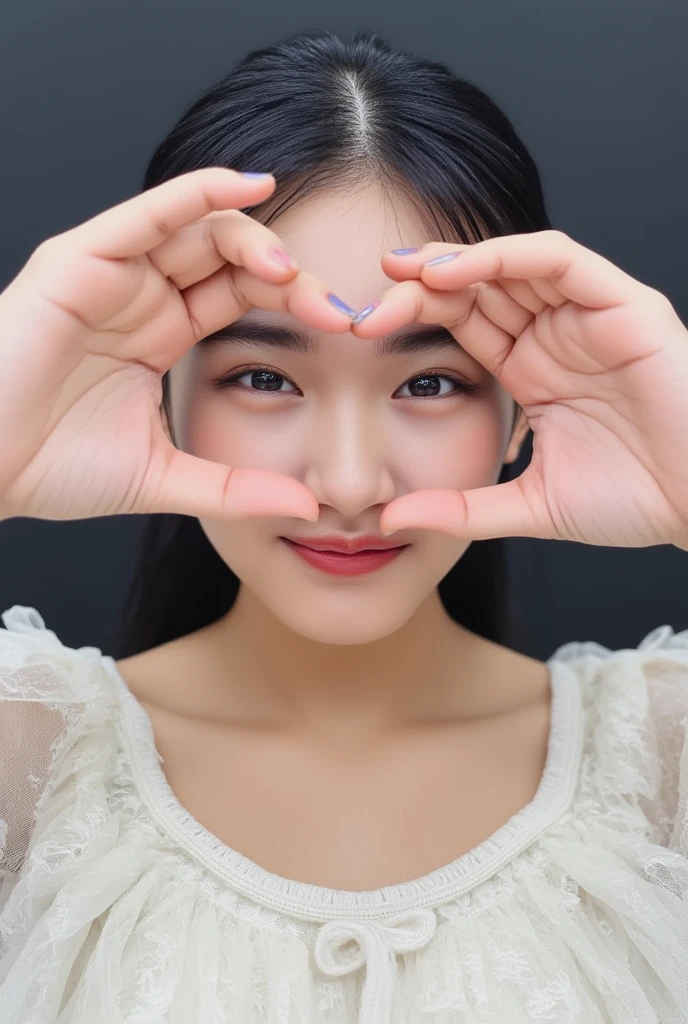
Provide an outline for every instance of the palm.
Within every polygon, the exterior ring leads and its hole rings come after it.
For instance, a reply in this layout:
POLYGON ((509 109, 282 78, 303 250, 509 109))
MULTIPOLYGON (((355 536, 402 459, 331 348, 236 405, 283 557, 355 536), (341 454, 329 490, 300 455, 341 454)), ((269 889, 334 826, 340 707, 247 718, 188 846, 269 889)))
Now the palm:
MULTIPOLYGON (((523 409, 533 432, 533 459, 518 481, 528 506, 547 513, 550 537, 600 545, 644 546, 661 543, 681 526, 668 484, 676 486, 683 471, 678 463, 672 470, 658 454, 666 452, 666 445, 657 446, 660 428, 687 431, 686 399, 670 409, 666 400, 678 368, 669 351, 656 344, 661 323, 659 303, 647 321, 632 304, 605 310, 588 310, 570 302, 537 316, 517 340, 503 365, 499 379, 523 409), (644 432, 655 423, 658 432, 644 432)), ((684 381, 688 384, 688 362, 684 359, 684 381)))
POLYGON ((69 382, 69 396, 63 391, 59 408, 54 410, 56 422, 15 481, 9 495, 24 514, 40 518, 71 519, 156 510, 156 495, 163 493, 170 464, 170 443, 163 429, 159 410, 161 387, 160 375, 142 365, 126 364, 101 356, 86 360, 69 382), (100 364, 98 376, 86 393, 79 396, 79 382, 94 375, 92 362, 100 364))
POLYGON ((16 336, 23 355, 15 360, 13 377, 2 386, 2 407, 22 424, 22 437, 31 439, 20 452, 16 437, 8 438, 3 462, 9 480, 4 490, 8 500, 26 515, 55 520, 154 510, 156 486, 164 482, 165 466, 170 464, 170 444, 160 419, 161 370, 194 341, 188 311, 181 296, 146 257, 114 262, 76 254, 63 273, 50 278, 57 261, 49 246, 36 252, 14 284, 18 285, 33 275, 41 302, 27 307, 32 316, 32 333, 16 336), (14 459, 18 471, 10 469, 14 459))
POLYGON ((582 406, 590 403, 555 405, 529 420, 534 427, 532 460, 517 482, 525 504, 533 514, 531 522, 541 524, 537 532, 522 534, 548 538, 571 540, 594 545, 617 545, 632 547, 663 543, 676 526, 676 517, 653 476, 619 439, 595 414, 595 409, 583 410, 582 406))

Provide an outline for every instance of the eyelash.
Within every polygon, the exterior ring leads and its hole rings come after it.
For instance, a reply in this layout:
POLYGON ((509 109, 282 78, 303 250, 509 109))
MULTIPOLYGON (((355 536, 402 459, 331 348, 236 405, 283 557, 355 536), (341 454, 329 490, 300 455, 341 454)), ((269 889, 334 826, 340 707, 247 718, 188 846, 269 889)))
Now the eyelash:
MULTIPOLYGON (((214 386, 218 388, 240 387, 255 394, 290 394, 290 392, 276 391, 261 391, 238 383, 241 378, 256 371, 264 371, 289 382, 295 387, 297 386, 283 373, 262 365, 256 365, 243 368, 239 371, 216 378, 213 382, 214 386)), ((434 371, 430 370, 414 375, 401 385, 401 388, 416 380, 435 377, 448 380, 457 385, 457 389, 449 394, 422 397, 414 396, 403 396, 410 399, 424 401, 441 399, 464 393, 473 393, 479 390, 479 386, 462 378, 446 372, 434 371)))

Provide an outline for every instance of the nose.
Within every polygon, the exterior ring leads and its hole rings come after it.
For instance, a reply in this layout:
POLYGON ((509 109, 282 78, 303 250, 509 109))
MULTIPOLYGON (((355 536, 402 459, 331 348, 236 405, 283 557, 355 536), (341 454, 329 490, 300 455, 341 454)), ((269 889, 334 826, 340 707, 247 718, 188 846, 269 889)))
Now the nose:
POLYGON ((387 505, 395 496, 395 485, 390 464, 391 453, 372 410, 353 409, 333 402, 316 424, 311 424, 305 482, 320 504, 330 505, 344 515, 355 516, 376 505, 387 505))

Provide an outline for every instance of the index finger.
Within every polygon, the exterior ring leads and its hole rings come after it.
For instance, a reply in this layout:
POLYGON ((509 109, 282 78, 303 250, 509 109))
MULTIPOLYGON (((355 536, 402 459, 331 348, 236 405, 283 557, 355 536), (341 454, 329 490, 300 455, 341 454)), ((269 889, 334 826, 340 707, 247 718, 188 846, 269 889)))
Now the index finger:
POLYGON ((275 179, 271 174, 261 178, 248 177, 230 168, 213 167, 203 168, 180 175, 108 209, 61 235, 70 238, 89 254, 104 259, 121 259, 142 255, 162 242, 180 228, 203 218, 213 211, 244 207, 257 203, 268 197, 275 187, 275 179))
POLYGON ((559 230, 546 230, 538 232, 497 236, 461 248, 454 259, 431 266, 420 266, 420 279, 430 288, 440 290, 460 289, 483 282, 502 279, 546 279, 563 297, 592 309, 603 309, 625 304, 637 298, 638 290, 647 287, 603 256, 587 248, 559 230))

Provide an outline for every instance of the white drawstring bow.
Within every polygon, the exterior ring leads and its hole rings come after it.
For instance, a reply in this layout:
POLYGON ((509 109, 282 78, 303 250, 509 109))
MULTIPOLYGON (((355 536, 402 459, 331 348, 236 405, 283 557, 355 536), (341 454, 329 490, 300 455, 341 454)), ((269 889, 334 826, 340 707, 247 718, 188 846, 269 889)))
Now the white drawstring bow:
POLYGON ((318 933, 314 950, 314 959, 320 970, 329 976, 342 976, 366 966, 366 976, 359 1014, 359 1024, 391 1024, 392 995, 397 968, 396 955, 420 949, 430 941, 437 927, 437 918, 434 910, 420 908, 400 913, 381 921, 343 920, 338 919, 325 923, 318 933), (359 945, 353 956, 342 957, 342 947, 351 940, 359 945))

